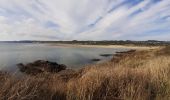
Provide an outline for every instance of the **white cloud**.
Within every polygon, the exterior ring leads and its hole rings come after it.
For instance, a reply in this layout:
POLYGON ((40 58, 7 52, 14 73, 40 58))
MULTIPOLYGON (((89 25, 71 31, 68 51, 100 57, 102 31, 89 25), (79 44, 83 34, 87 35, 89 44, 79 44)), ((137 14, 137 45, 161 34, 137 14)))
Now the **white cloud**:
MULTIPOLYGON (((118 8, 114 11, 113 12, 108 14, 91 30, 87 32, 81 33, 80 35, 83 39, 88 38, 88 40, 91 36, 91 40, 94 36, 99 36, 95 38, 98 39, 120 39, 118 38, 129 39, 125 37, 128 35, 131 36, 139 34, 143 34, 147 35, 146 32, 150 37, 150 39, 160 39, 154 37, 164 37, 160 35, 165 32, 163 32, 164 30, 168 30, 169 29, 169 32, 163 35, 165 36, 165 35, 169 36, 170 32, 170 29, 168 27, 170 26, 170 21, 166 20, 159 22, 163 19, 161 19, 163 16, 170 15, 170 0, 161 1, 161 2, 148 7, 148 9, 146 9, 150 2, 149 0, 146 0, 135 6, 129 9, 128 9, 126 5, 118 8), (149 35, 150 33, 148 32, 153 30, 161 30, 163 31, 158 34, 158 36, 151 36, 149 35), (141 11, 142 12, 138 14, 135 16, 130 16, 131 14, 140 9, 141 11), (162 17, 160 16, 163 15, 162 17), (92 34, 87 34, 90 33, 92 34), (107 38, 102 38, 105 37, 107 38)), ((148 36, 144 36, 140 38, 147 39, 148 39, 148 36)), ((166 39, 160 38, 162 40, 170 40, 170 38, 168 39, 167 37, 166 39)), ((79 37, 80 36, 76 37, 79 38, 79 37)))
MULTIPOLYGON (((163 0, 160 2, 154 3, 153 0, 145 0, 133 6, 129 7, 127 0, 61 0, 4 0, 0 0, 0 40, 20 40, 27 39, 56 40, 60 40, 85 39, 83 40, 94 39, 98 40, 101 39, 117 39, 121 38, 126 39, 125 36, 129 35, 133 37, 138 34, 144 34, 148 33, 153 30, 163 30, 161 31, 167 30, 170 23, 167 16, 170 16, 170 0, 163 0), (53 28, 47 27, 49 21, 55 26, 53 28), (141 12, 133 16, 130 15, 137 13, 139 9, 141 12), (167 19, 161 19, 165 17, 167 19)), ((140 38, 147 39, 147 35, 140 38)), ((160 39, 150 35, 151 38, 160 39)), ((170 35, 167 31, 165 35, 170 35)), ((129 1, 129 3, 133 3, 133 1, 129 1)), ((161 33, 159 35, 161 38, 161 33)))

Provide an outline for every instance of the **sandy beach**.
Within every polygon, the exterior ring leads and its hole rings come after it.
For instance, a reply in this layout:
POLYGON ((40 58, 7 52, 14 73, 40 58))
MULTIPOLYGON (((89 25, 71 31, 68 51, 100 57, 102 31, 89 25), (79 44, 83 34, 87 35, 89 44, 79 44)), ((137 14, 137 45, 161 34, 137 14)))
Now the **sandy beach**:
POLYGON ((69 47, 78 47, 93 48, 126 48, 130 49, 143 50, 152 49, 161 48, 158 46, 140 46, 126 45, 88 45, 74 44, 61 44, 55 43, 57 44, 54 43, 50 44, 52 43, 46 45, 56 46, 69 47))

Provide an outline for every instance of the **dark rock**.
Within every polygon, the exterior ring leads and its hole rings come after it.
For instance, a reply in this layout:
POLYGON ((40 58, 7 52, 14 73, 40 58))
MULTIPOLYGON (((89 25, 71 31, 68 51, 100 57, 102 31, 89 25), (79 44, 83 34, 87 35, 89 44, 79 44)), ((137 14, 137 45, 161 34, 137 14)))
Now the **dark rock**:
POLYGON ((41 60, 38 60, 32 63, 29 63, 25 65, 21 63, 16 65, 18 66, 18 67, 21 72, 28 74, 33 74, 34 75, 39 73, 46 72, 57 73, 58 72, 66 69, 66 66, 62 64, 58 64, 54 62, 45 61, 41 60))
POLYGON ((98 59, 97 58, 93 59, 90 60, 94 61, 100 61, 102 59, 98 59))
POLYGON ((116 53, 115 55, 114 53, 112 60, 111 61, 118 63, 121 59, 133 54, 133 53, 137 51, 135 50, 128 50, 130 51, 117 52, 116 53))
POLYGON ((137 50, 129 50, 129 51, 117 52, 116 53, 120 54, 124 53, 128 54, 126 53, 132 53, 136 51, 137 50))
POLYGON ((113 56, 113 54, 100 54, 100 56, 106 57, 113 56))

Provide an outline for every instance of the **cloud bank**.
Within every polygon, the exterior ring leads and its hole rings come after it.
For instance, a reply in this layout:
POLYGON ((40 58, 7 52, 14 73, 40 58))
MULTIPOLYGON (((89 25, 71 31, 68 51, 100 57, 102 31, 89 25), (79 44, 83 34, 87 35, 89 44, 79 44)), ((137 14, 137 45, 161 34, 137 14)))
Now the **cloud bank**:
POLYGON ((9 40, 71 40, 75 39, 80 40, 118 40, 122 39, 125 40, 129 39, 136 40, 146 40, 150 39, 165 40, 170 40, 170 0, 0 0, 0 41, 9 40))

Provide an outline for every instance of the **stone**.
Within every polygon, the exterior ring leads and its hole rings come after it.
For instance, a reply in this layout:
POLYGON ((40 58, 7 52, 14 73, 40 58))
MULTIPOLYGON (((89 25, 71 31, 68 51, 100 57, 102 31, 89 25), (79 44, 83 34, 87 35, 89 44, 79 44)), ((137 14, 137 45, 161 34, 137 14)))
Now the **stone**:
POLYGON ((62 64, 59 64, 55 62, 51 62, 42 60, 38 60, 32 63, 29 63, 25 65, 21 63, 17 64, 18 67, 21 72, 28 74, 33 74, 34 75, 40 73, 47 72, 56 73, 66 69, 66 66, 62 64))

